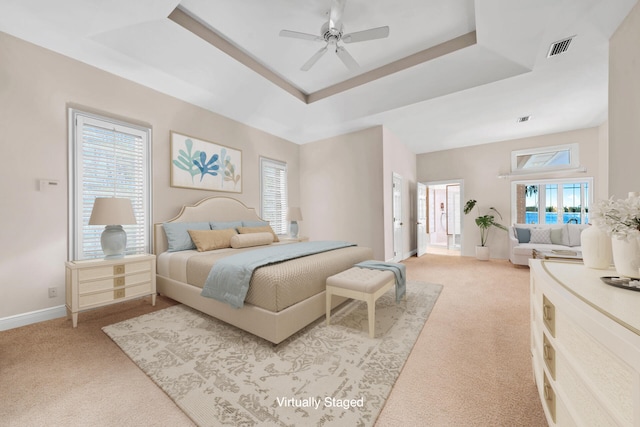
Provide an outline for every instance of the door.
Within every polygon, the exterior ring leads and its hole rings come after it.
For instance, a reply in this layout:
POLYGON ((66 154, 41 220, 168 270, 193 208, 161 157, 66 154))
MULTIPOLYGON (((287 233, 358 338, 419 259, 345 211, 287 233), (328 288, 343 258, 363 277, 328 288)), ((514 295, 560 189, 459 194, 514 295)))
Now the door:
POLYGON ((427 185, 418 182, 417 187, 417 212, 416 216, 417 220, 417 256, 419 257, 425 254, 427 250, 427 185))
POLYGON ((394 172, 393 177, 393 198, 392 202, 393 218, 393 250, 394 252, 393 261, 398 262, 403 259, 402 242, 402 229, 403 225, 402 216, 402 177, 394 172))

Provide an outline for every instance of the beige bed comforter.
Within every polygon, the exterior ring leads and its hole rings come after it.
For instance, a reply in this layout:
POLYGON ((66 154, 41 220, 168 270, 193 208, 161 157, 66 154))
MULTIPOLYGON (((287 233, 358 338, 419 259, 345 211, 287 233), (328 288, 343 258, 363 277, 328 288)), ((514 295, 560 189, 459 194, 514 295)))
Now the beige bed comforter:
MULTIPOLYGON (((327 277, 350 268, 356 263, 372 258, 372 252, 370 248, 366 248, 354 246, 312 255, 259 268, 253 274, 245 302, 274 312, 278 312, 325 290, 327 277)), ((163 260, 163 253, 159 258, 158 274, 162 275, 202 288, 209 273, 215 262, 224 257, 255 248, 245 249, 228 249, 203 253, 192 251, 171 254, 163 260)))

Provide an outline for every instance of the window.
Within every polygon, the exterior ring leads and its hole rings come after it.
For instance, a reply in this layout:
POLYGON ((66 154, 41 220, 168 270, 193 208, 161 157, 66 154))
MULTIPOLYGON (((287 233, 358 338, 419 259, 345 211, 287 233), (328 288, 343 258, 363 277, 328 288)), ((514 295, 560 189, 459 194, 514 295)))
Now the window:
POLYGON ((545 171, 560 170, 579 168, 579 151, 578 144, 568 144, 565 145, 513 151, 511 157, 511 169, 512 173, 533 173, 545 171))
POLYGON ((522 223, 537 224, 541 223, 552 224, 572 223, 583 224, 588 222, 589 203, 591 199, 592 181, 591 177, 586 179, 579 179, 524 181, 512 182, 512 189, 515 206, 512 210, 514 223, 522 223))
POLYGON ((75 260, 103 257, 100 240, 104 226, 88 225, 94 203, 95 197, 130 197, 137 225, 122 225, 127 234, 127 243, 126 254, 150 253, 151 217, 151 176, 150 129, 124 123, 108 118, 69 109, 70 129, 69 169, 70 233, 69 258, 75 260))
POLYGON ((287 234, 287 211, 288 207, 287 186, 287 168, 286 163, 262 157, 260 158, 261 180, 261 216, 264 220, 268 221, 276 234, 287 234))

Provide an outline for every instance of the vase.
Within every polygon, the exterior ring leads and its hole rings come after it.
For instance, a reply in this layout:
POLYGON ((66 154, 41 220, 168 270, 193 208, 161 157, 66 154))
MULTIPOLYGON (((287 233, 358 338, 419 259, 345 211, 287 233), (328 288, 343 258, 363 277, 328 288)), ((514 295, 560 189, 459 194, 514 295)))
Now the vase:
POLYGON ((612 239, 603 231, 598 227, 592 225, 582 231, 580 238, 581 242, 582 254, 584 265, 589 268, 596 269, 606 269, 611 266, 612 258, 612 239))
POLYGON ((637 237, 629 241, 618 239, 614 237, 611 241, 612 245, 613 260, 616 270, 619 275, 637 279, 640 278, 640 242, 637 237))

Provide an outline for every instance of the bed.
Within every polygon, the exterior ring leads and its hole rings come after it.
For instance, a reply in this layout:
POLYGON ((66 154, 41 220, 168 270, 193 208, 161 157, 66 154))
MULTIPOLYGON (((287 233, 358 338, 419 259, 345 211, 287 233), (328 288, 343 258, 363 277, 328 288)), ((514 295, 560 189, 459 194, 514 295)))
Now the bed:
MULTIPOLYGON (((164 224, 169 223, 170 227, 183 226, 187 223, 235 224, 240 223, 252 225, 263 222, 253 208, 249 208, 239 201, 228 197, 210 197, 190 206, 185 206, 175 218, 154 225, 154 251, 157 257, 157 292, 161 294, 271 342, 277 344, 325 314, 326 278, 351 267, 356 263, 373 258, 372 249, 355 246, 346 247, 261 267, 256 270, 252 276, 244 305, 240 309, 214 299, 201 296, 203 281, 210 266, 216 259, 242 251, 256 250, 261 246, 238 249, 226 248, 202 252, 192 249, 169 251, 169 244, 164 224)), ((343 302, 346 298, 334 298, 333 308, 343 302)), ((272 245, 295 244, 282 240, 272 245)))

